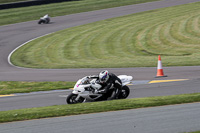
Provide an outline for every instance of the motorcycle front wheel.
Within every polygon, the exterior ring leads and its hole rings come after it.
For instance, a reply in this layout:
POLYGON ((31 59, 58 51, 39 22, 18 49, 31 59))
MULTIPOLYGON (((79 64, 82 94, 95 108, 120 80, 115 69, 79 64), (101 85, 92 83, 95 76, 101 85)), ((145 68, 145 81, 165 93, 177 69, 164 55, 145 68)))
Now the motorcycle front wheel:
POLYGON ((119 95, 119 99, 125 99, 129 96, 130 90, 128 86, 123 86, 120 94, 119 95))
POLYGON ((45 23, 44 20, 39 20, 38 23, 39 24, 45 23))
POLYGON ((78 95, 76 94, 71 93, 70 96, 69 94, 66 100, 67 103, 70 104, 82 103, 85 99, 81 97, 77 100, 76 99, 78 95))

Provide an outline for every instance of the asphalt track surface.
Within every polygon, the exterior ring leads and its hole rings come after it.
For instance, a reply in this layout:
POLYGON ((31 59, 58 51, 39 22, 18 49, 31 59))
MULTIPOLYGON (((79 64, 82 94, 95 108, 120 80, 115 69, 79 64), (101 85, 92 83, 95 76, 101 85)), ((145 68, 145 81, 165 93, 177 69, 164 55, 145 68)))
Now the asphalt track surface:
MULTIPOLYGON (((156 133, 167 132, 180 132, 191 131, 200 129, 198 115, 199 117, 199 105, 197 102, 196 104, 192 104, 154 108, 142 109, 126 111, 122 111, 113 113, 104 113, 71 117, 64 117, 52 119, 47 119, 21 122, 17 122, 6 124, 1 124, 0 127, 4 133, 9 132, 21 133, 26 132, 69 132, 97 132, 133 132, 152 132, 156 133), (77 127, 76 125, 82 125, 77 127)), ((75 26, 110 18, 154 9, 200 1, 198 0, 164 0, 162 1, 154 2, 107 9, 70 15, 52 18, 52 23, 47 25, 38 25, 36 21, 27 22, 4 26, 0 26, 0 81, 74 81, 86 75, 91 75, 99 73, 102 69, 53 69, 32 69, 20 68, 13 66, 8 63, 8 56, 15 48, 28 41, 37 37, 63 29, 75 26)), ((169 95, 189 93, 200 92, 200 66, 194 66, 192 67, 164 67, 164 73, 169 76, 161 79, 188 79, 190 80, 175 82, 151 84, 136 85, 128 86, 132 89, 129 98, 138 97, 169 95)), ((0 111, 21 108, 45 106, 52 105, 65 104, 66 95, 70 92, 50 92, 52 93, 29 94, 10 97, 0 97, 0 111)), ((125 74, 133 76, 135 81, 155 80, 156 68, 152 67, 153 68, 110 68, 109 71, 118 74, 116 75, 125 74)))
MULTIPOLYGON (((66 99, 67 95, 71 92, 71 90, 67 91, 61 90, 63 91, 54 91, 39 93, 18 94, 15 96, 4 97, 0 97, 0 111, 12 110, 15 109, 27 108, 38 107, 55 105, 59 105, 66 104, 66 99)), ((133 85, 129 86, 130 90, 130 94, 128 98, 137 98, 144 97, 157 96, 172 95, 190 93, 195 93, 200 92, 200 83, 198 79, 194 79, 192 80, 183 81, 175 82, 163 83, 147 84, 133 85)))

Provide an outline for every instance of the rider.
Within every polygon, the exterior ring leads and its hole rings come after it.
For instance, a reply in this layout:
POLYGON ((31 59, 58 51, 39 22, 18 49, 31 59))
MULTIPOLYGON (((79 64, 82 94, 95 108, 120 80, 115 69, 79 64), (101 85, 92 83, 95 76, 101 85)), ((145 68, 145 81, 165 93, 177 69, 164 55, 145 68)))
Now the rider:
POLYGON ((97 92, 97 93, 102 94, 107 94, 107 93, 112 87, 117 88, 117 91, 113 91, 112 95, 110 95, 112 96, 107 99, 109 100, 116 99, 119 95, 121 91, 122 86, 122 82, 121 81, 115 74, 111 73, 110 73, 106 70, 102 71, 101 71, 98 76, 97 80, 99 80, 99 82, 102 86, 102 88, 100 88, 97 92))

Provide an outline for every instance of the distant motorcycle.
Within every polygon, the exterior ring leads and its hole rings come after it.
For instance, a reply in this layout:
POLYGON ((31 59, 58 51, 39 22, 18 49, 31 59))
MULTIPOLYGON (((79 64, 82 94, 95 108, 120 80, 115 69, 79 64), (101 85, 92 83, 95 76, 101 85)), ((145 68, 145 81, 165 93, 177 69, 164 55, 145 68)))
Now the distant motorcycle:
POLYGON ((45 16, 41 17, 39 21, 38 20, 38 24, 43 24, 41 23, 45 24, 48 24, 50 22, 50 18, 47 13, 45 16))
MULTIPOLYGON (((66 102, 69 104, 81 103, 86 102, 101 101, 108 100, 106 99, 112 95, 112 94, 118 92, 116 91, 120 91, 119 90, 115 88, 111 88, 106 95, 95 93, 96 92, 102 87, 97 80, 98 79, 91 79, 86 76, 81 79, 79 79, 76 83, 72 92, 67 97, 66 102)), ((122 88, 121 92, 118 97, 118 99, 124 99, 128 97, 130 92, 130 90, 128 86, 125 86, 130 83, 133 77, 131 76, 123 75, 118 76, 118 78, 122 80, 122 88)))

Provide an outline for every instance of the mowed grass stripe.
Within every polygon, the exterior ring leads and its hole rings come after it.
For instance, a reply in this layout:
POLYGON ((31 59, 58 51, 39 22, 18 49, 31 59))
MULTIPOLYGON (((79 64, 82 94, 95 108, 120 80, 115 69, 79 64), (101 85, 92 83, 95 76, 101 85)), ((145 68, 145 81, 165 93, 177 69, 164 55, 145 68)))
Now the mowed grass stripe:
MULTIPOLYGON (((170 22, 172 23, 167 24, 166 23, 162 29, 162 34, 160 34, 161 36, 159 37, 163 39, 162 40, 166 45, 167 43, 167 47, 170 48, 171 48, 172 52, 174 50, 176 53, 178 49, 179 50, 185 47, 188 48, 190 48, 191 43, 189 46, 187 43, 182 42, 173 36, 173 30, 172 26, 174 22, 170 22)), ((178 52, 177 54, 179 54, 178 52)))
POLYGON ((107 67, 138 67, 157 66, 157 54, 165 55, 163 65, 169 66, 192 65, 200 65, 200 61, 195 57, 200 55, 198 32, 200 33, 200 28, 193 28, 195 27, 199 27, 200 7, 199 2, 195 3, 172 7, 154 10, 105 20, 68 29, 40 38, 24 46, 13 54, 11 59, 14 64, 27 67, 40 68, 84 68, 107 67), (19 59, 14 60, 17 58, 23 58, 24 62, 19 59))
POLYGON ((192 39, 194 39, 191 35, 190 37, 186 34, 188 33, 185 33, 186 24, 189 20, 191 17, 188 17, 183 19, 176 21, 175 20, 172 26, 172 29, 174 29, 174 32, 170 32, 172 33, 171 35, 175 38, 181 42, 185 43, 186 44, 195 44, 196 42, 197 41, 192 39))
POLYGON ((109 56, 119 57, 117 56, 121 55, 119 56, 124 57, 123 53, 124 54, 126 55, 127 54, 126 51, 124 53, 123 49, 124 45, 122 46, 121 47, 121 43, 120 41, 125 31, 126 33, 127 29, 126 31, 127 27, 129 27, 133 24, 127 24, 125 25, 115 26, 118 27, 113 30, 112 29, 112 28, 109 29, 113 31, 109 33, 112 33, 109 36, 105 37, 106 41, 105 43, 106 45, 105 49, 106 48, 109 54, 109 56))
MULTIPOLYGON (((169 37, 169 33, 173 30, 176 28, 172 28, 169 24, 167 27, 163 27, 163 28, 162 32, 166 33, 163 35, 167 35, 162 38, 165 39, 163 38, 169 39, 168 35, 169 37), (167 33, 167 29, 171 29, 169 30, 170 32, 168 32, 167 33)), ((169 40, 167 41, 169 42, 163 44, 171 45, 169 47, 169 48, 174 45, 175 47, 176 45, 177 44, 173 42, 174 40, 173 41, 169 40), (173 43, 170 43, 171 42, 173 43)), ((177 35, 178 34, 180 34, 180 32, 178 33, 177 31, 179 30, 175 30, 175 31, 171 33, 173 33, 177 35)), ((149 35, 148 39, 145 40, 151 40, 151 38, 150 34, 147 35, 149 35)), ((176 22, 178 21, 175 19, 171 21, 176 22)), ((160 47, 159 51, 161 48, 161 45, 159 45, 159 49, 160 47)), ((146 46, 153 46, 153 44, 149 45, 146 46)), ((174 26, 177 27, 179 27, 179 25, 174 26)), ((173 52, 169 53, 172 54, 172 53, 173 52)), ((144 41, 147 42, 149 41, 144 41)), ((154 43, 156 43, 155 41, 154 43)))
POLYGON ((158 26, 160 25, 156 25, 152 27, 148 30, 148 31, 146 35, 145 41, 146 43, 147 50, 151 50, 151 53, 166 54, 168 54, 163 52, 161 53, 158 52, 162 51, 166 51, 166 48, 170 48, 165 46, 167 45, 161 45, 164 43, 160 42, 160 45, 158 40, 158 42, 152 39, 156 38, 156 36, 154 32, 157 32, 157 36, 158 34, 160 29, 158 28, 162 28, 158 26))
MULTIPOLYGON (((193 35, 192 33, 192 29, 194 29, 191 27, 195 27, 194 23, 193 25, 189 25, 192 24, 192 23, 197 16, 195 15, 193 16, 192 16, 185 20, 180 21, 180 30, 179 28, 180 35, 184 37, 185 38, 187 38, 188 43, 193 44, 198 44, 195 42, 199 42, 200 40, 200 38, 193 35)), ((198 15, 199 17, 199 14, 198 15)))
POLYGON ((192 30, 192 34, 198 37, 199 35, 200 37, 200 16, 197 16, 193 22, 192 24, 191 22, 191 25, 195 25, 191 28, 192 30))
MULTIPOLYGON (((187 54, 183 51, 182 50, 182 49, 185 45, 185 43, 181 43, 178 39, 177 41, 177 38, 174 38, 171 33, 172 31, 172 30, 175 30, 172 27, 175 21, 171 22, 169 24, 165 24, 162 28, 161 32, 160 37, 162 41, 166 46, 167 50, 166 51, 168 54, 169 55, 174 55, 179 56, 187 54), (167 52, 168 50, 171 52, 167 52)), ((175 31, 173 31, 173 32, 177 32, 175 31)))
POLYGON ((194 39, 199 41, 200 40, 199 35, 200 37, 200 31, 199 27, 200 25, 198 24, 199 14, 198 14, 194 16, 186 23, 186 26, 185 31, 188 35, 193 36, 194 39))
POLYGON ((82 28, 80 34, 76 34, 75 32, 74 36, 75 35, 67 44, 64 50, 65 50, 65 53, 70 53, 66 55, 68 56, 65 56, 65 57, 67 60, 69 55, 71 58, 72 59, 77 58, 81 59, 82 58, 84 57, 86 60, 88 57, 87 53, 91 53, 89 56, 93 57, 91 52, 87 49, 90 49, 89 46, 90 43, 86 40, 89 40, 93 38, 90 38, 95 36, 99 33, 98 32, 100 28, 101 30, 102 26, 97 25, 92 27, 87 27, 83 29, 82 28), (71 48, 67 47, 70 46, 71 48), (94 36, 92 36, 93 34, 94 36), (79 57, 80 57, 82 57, 80 58, 79 57))
POLYGON ((97 49, 99 46, 100 50, 99 56, 103 56, 104 60, 105 59, 109 57, 118 57, 119 55, 123 56, 122 53, 123 52, 120 52, 119 48, 121 48, 120 44, 120 40, 124 31, 126 28, 131 26, 133 24, 128 23, 126 24, 122 21, 113 21, 113 23, 108 25, 105 25, 104 29, 105 29, 101 34, 101 36, 97 36, 96 40, 100 40, 98 41, 97 42, 97 49), (101 40, 97 39, 100 38, 101 40))
MULTIPOLYGON (((146 43, 144 46, 148 47, 145 49, 157 50, 161 51, 165 51, 169 50, 171 51, 170 55, 176 54, 177 50, 176 49, 174 54, 173 51, 173 50, 178 44, 180 47, 180 41, 177 39, 178 37, 171 38, 173 37, 169 35, 172 33, 178 36, 180 34, 181 34, 180 27, 180 21, 178 21, 175 19, 174 21, 166 23, 164 26, 162 23, 162 29, 160 24, 159 27, 160 28, 156 30, 157 34, 159 32, 157 35, 158 38, 160 33, 160 38, 155 39, 158 41, 159 45, 158 45, 156 41, 152 41, 153 38, 156 38, 156 36, 153 32, 154 28, 157 28, 157 26, 152 27, 152 29, 147 29, 150 31, 146 31, 146 38, 144 39, 147 39, 142 41, 146 43), (159 46, 159 49, 155 49, 156 45, 159 46), (176 24, 173 28, 172 26, 175 22, 176 24), (162 48, 166 49, 167 50, 162 50, 162 48), (171 32, 172 31, 174 32, 171 32), (162 45, 163 44, 165 45, 162 45)), ((186 36, 184 35, 181 36, 185 36, 186 37, 184 38, 182 38, 183 42, 182 45, 187 46, 188 42, 184 42, 184 39, 187 37, 188 38, 190 38, 186 36)), ((165 54, 165 53, 159 53, 161 54, 165 54)), ((191 37, 190 40, 192 37, 191 35, 190 37, 191 37)), ((195 41, 196 42, 199 40, 195 41)), ((184 18, 183 20, 185 20, 184 18)), ((167 55, 167 52, 166 54, 167 55)))

